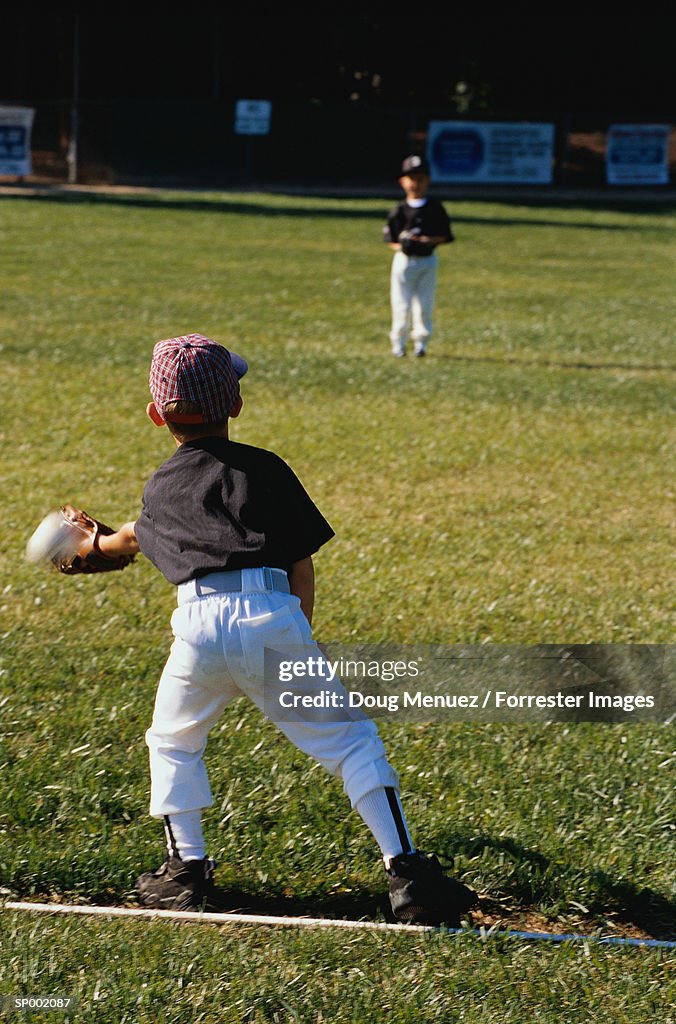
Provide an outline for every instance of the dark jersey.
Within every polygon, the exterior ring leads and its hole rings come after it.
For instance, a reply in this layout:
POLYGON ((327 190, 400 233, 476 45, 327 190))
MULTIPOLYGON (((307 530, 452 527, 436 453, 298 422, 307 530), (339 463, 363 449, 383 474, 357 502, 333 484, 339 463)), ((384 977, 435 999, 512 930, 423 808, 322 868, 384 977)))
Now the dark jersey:
POLYGON ((141 551, 172 584, 179 584, 212 572, 267 566, 288 570, 293 563, 311 555, 334 536, 334 532, 316 507, 296 476, 286 463, 274 453, 218 437, 208 437, 184 443, 150 478, 144 490, 142 512, 134 527, 141 551))
MULTIPOLYGON (((383 233, 384 241, 396 243, 399 239, 400 232, 405 230, 417 234, 428 236, 442 236, 449 242, 454 241, 450 220, 441 202, 435 198, 428 198, 422 207, 412 207, 405 201, 400 202, 390 213, 383 233)), ((421 243, 408 243, 409 254, 418 256, 429 255, 434 251, 434 247, 421 243)))

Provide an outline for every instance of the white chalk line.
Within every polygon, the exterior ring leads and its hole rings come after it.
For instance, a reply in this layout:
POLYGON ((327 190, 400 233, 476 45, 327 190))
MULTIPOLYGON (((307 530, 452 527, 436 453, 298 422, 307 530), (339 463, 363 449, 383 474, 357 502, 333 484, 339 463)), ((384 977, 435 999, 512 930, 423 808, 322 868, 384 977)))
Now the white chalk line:
POLYGON ((219 913, 161 910, 146 908, 133 908, 6 901, 1 908, 6 910, 68 915, 95 916, 111 918, 139 918, 221 925, 246 924, 280 927, 311 928, 335 928, 401 932, 431 933, 474 936, 485 940, 494 937, 560 943, 572 941, 659 948, 676 948, 676 941, 634 938, 594 936, 572 933, 564 934, 522 931, 506 929, 469 929, 441 928, 419 925, 393 924, 382 922, 306 917, 299 917, 230 913, 219 913))
POLYGON ((232 924, 252 924, 293 927, 331 927, 360 929, 428 932, 434 929, 424 926, 391 924, 383 922, 357 921, 338 919, 247 914, 232 912, 212 913, 208 912, 159 910, 148 908, 105 907, 85 905, 49 904, 7 901, 4 905, 5 910, 44 912, 58 914, 93 915, 97 916, 158 919, 221 925, 232 924))

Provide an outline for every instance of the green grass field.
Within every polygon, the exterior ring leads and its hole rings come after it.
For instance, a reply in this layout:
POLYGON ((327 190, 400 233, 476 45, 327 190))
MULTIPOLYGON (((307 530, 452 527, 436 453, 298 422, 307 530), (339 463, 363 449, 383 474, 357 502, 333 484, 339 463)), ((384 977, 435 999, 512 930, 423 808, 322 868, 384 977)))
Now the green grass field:
MULTIPOLYGON (((265 194, 157 193, 61 201, 3 198, 0 204, 0 352, 6 380, 2 403, 0 754, 0 888, 14 899, 132 903, 134 877, 163 858, 161 828, 147 817, 148 779, 143 735, 169 642, 174 590, 143 560, 115 577, 67 578, 23 563, 21 550, 42 515, 67 500, 114 524, 136 516, 145 479, 172 450, 170 438, 144 418, 150 352, 157 339, 198 330, 240 352, 251 362, 234 439, 274 449, 294 468, 338 534, 317 556, 316 638, 335 643, 669 643, 673 641, 674 208, 473 201, 447 203, 458 241, 441 252, 436 331, 427 360, 392 360, 387 339, 389 254, 379 237, 391 201, 305 198, 265 194)), ((554 947, 498 938, 325 933, 36 918, 0 910, 0 995, 62 993, 80 998, 77 1020, 253 1022, 634 1022, 674 1021, 673 957, 663 951, 582 944, 554 947)), ((518 724, 382 724, 383 737, 402 780, 402 798, 417 840, 484 895, 480 924, 674 939, 673 730, 664 725, 518 724)), ((293 749, 256 711, 241 701, 231 706, 210 739, 207 760, 216 800, 205 824, 220 883, 241 889, 259 911, 381 918, 385 883, 372 839, 334 781, 293 749)))

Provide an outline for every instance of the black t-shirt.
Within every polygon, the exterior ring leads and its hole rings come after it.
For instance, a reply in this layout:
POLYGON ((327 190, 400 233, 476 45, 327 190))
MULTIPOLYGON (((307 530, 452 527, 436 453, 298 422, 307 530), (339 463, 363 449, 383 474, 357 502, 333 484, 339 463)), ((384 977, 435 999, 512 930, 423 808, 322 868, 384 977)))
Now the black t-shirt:
MULTIPOLYGON (((443 205, 440 200, 430 196, 422 207, 411 207, 405 200, 397 204, 389 214, 383 233, 384 241, 397 243, 400 232, 404 230, 427 236, 442 236, 450 242, 454 241, 450 220, 443 205)), ((421 243, 414 243, 409 246, 411 255, 429 255, 434 251, 434 247, 421 243)))
POLYGON ((141 551, 171 583, 179 584, 212 572, 267 566, 288 570, 293 563, 311 555, 334 536, 334 531, 318 510, 294 473, 280 457, 269 451, 214 436, 185 443, 156 471, 146 484, 143 497, 143 510, 135 525, 135 532, 141 551))

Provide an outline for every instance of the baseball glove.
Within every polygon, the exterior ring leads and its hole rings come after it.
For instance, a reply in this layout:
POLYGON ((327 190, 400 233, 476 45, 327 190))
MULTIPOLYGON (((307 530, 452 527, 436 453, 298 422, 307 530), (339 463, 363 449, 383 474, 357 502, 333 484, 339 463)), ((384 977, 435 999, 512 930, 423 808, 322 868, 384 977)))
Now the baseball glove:
POLYGON ((402 252, 408 256, 416 256, 429 255, 434 250, 426 243, 421 243, 419 240, 420 230, 414 229, 413 231, 405 230, 400 231, 397 239, 400 244, 402 252))
POLYGON ((71 556, 56 555, 52 560, 59 572, 69 575, 101 573, 122 570, 134 560, 135 555, 122 555, 115 557, 108 557, 100 551, 98 539, 102 535, 110 535, 115 532, 112 528, 95 519, 85 512, 70 505, 65 505, 59 510, 65 519, 80 530, 91 537, 91 548, 85 555, 75 554, 71 556))

